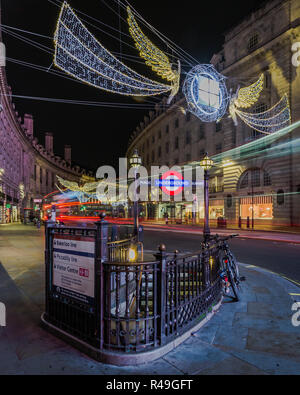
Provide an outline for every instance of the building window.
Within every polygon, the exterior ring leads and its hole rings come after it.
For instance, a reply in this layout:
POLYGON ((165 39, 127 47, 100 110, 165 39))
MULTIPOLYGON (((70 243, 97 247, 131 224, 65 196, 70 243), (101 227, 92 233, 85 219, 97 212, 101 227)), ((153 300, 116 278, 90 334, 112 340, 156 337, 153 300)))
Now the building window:
POLYGON ((249 51, 254 50, 257 46, 259 43, 259 34, 257 32, 253 33, 250 37, 248 42, 248 46, 247 46, 249 51))
POLYGON ((186 155, 186 161, 189 162, 191 161, 191 155, 192 154, 188 153, 186 155))
POLYGON ((277 193, 277 204, 279 205, 283 205, 285 201, 285 195, 283 190, 279 190, 277 193))
POLYGON ((178 149, 179 149, 179 138, 178 135, 175 139, 175 146, 174 144, 175 150, 178 149))
POLYGON ((152 139, 152 144, 156 143, 155 142, 155 136, 153 134, 152 139))
POLYGON ((222 129, 222 123, 221 122, 217 122, 216 125, 216 132, 220 132, 222 129))
POLYGON ((155 158, 155 154, 153 150, 151 156, 152 163, 153 161, 154 163, 155 158))
POLYGON ((161 139, 162 136, 161 129, 158 133, 158 139, 161 139))
POLYGON ((198 130, 198 140, 201 140, 205 138, 205 127, 203 123, 201 123, 198 130))
POLYGON ((243 175, 240 183, 240 189, 243 189, 248 187, 249 183, 249 175, 248 171, 245 175, 244 173, 244 177, 243 175))
POLYGON ((268 72, 266 72, 265 75, 265 88, 267 89, 271 88, 271 74, 268 72))
POLYGON ((42 184, 43 180, 42 168, 40 168, 40 184, 42 184))
POLYGON ((268 172, 264 171, 264 186, 271 186, 271 178, 268 172))
POLYGON ((188 131, 186 133, 186 145, 189 145, 191 142, 191 133, 192 132, 188 131))
POLYGON ((237 129, 233 128, 232 133, 232 143, 235 147, 236 145, 236 140, 237 142, 236 137, 236 130, 237 129))
POLYGON ((178 128, 179 126, 179 121, 178 117, 175 121, 175 128, 178 128))
POLYGON ((204 149, 200 149, 198 155, 199 159, 203 159, 205 155, 205 150, 204 149))
POLYGON ((170 133, 169 132, 169 125, 166 125, 166 134, 170 133))
POLYGON ((148 153, 147 155, 147 161, 146 162, 148 166, 150 164, 149 155, 148 153))
POLYGON ((165 150, 168 155, 169 152, 169 143, 167 142, 165 146, 165 150))
POLYGON ((250 134, 251 132, 249 140, 251 141, 256 140, 262 137, 263 135, 262 133, 254 129, 251 129, 250 134))
POLYGON ((260 169, 254 169, 253 171, 252 169, 251 178, 252 186, 255 187, 259 187, 261 185, 260 178, 260 173, 261 175, 260 169))
POLYGON ((47 169, 46 174, 46 186, 48 186, 49 178, 49 173, 47 169))
POLYGON ((37 178, 37 167, 35 164, 34 169, 34 179, 36 182, 37 178))
POLYGON ((191 118, 191 113, 189 112, 187 112, 186 117, 186 122, 190 122, 191 118))
POLYGON ((216 145, 216 154, 218 154, 222 153, 222 144, 220 143, 216 145))
POLYGON ((232 195, 227 195, 227 208, 231 208, 233 203, 232 195))
POLYGON ((161 147, 159 147, 158 150, 158 157, 161 158, 161 147))

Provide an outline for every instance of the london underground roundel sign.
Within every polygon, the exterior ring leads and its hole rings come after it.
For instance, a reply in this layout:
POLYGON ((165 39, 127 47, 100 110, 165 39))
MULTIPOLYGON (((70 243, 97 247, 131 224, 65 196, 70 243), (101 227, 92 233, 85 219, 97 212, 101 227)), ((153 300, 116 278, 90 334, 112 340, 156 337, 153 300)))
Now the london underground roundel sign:
POLYGON ((168 171, 162 175, 161 188, 164 193, 168 195, 173 196, 177 195, 182 192, 184 185, 184 181, 182 176, 179 172, 173 171, 168 171))

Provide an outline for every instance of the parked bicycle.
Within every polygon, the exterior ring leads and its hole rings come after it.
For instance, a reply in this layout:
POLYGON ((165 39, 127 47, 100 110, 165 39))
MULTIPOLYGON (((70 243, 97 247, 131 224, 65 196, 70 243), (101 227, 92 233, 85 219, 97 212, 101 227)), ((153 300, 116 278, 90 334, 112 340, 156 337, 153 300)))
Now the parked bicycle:
POLYGON ((228 240, 232 239, 239 236, 235 234, 224 238, 220 238, 218 234, 214 238, 218 244, 220 253, 219 258, 221 260, 220 264, 221 270, 220 275, 223 281, 224 293, 230 296, 231 290, 236 301, 242 300, 240 295, 242 290, 241 286, 241 282, 245 281, 245 277, 240 277, 237 261, 228 244, 228 240))

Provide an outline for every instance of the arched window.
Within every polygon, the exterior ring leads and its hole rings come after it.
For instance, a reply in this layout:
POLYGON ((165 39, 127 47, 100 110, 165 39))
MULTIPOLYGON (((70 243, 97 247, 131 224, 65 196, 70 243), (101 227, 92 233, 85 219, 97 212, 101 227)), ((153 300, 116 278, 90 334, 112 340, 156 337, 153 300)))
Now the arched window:
POLYGON ((265 186, 271 186, 272 182, 271 184, 271 178, 268 172, 266 171, 264 171, 263 180, 264 187, 265 186))
POLYGON ((232 195, 227 195, 227 208, 231 208, 232 206, 233 200, 232 199, 232 195))
POLYGON ((244 173, 244 175, 242 175, 242 177, 240 181, 240 189, 243 189, 248 187, 249 185, 249 172, 245 172, 247 173, 244 173))

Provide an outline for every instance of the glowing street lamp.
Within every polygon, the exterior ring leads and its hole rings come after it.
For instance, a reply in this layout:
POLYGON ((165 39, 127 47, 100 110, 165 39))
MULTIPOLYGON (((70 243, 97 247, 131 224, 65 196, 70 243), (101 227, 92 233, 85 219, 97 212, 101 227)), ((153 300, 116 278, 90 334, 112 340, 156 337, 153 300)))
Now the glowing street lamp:
POLYGON ((136 148, 133 155, 129 160, 130 166, 134 168, 135 191, 134 202, 134 229, 135 235, 139 235, 138 228, 138 207, 137 194, 136 196, 137 190, 137 173, 138 169, 142 164, 142 158, 138 155, 138 151, 136 148))
POLYGON ((207 153, 206 153, 205 157, 200 161, 200 165, 204 170, 204 197, 205 217, 203 233, 204 240, 205 242, 209 240, 210 235, 209 218, 209 171, 212 167, 214 163, 213 162, 209 157, 207 153))

